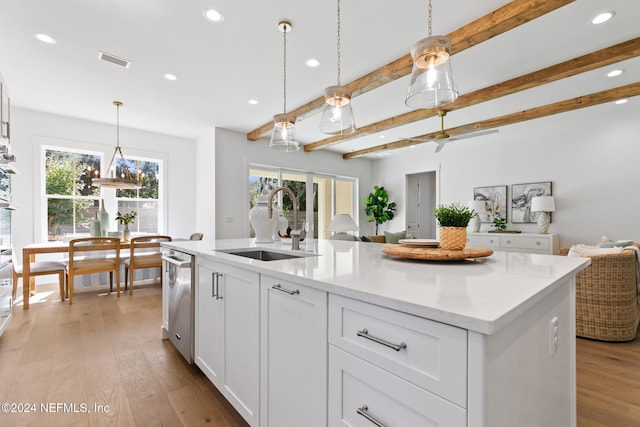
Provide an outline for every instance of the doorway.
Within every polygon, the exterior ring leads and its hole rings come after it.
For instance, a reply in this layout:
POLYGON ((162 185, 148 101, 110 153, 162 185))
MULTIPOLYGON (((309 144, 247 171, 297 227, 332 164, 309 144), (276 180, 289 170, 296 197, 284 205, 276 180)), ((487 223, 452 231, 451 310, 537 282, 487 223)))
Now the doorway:
POLYGON ((412 236, 418 238, 436 238, 436 225, 433 211, 436 206, 436 197, 437 179, 435 171, 418 173, 406 175, 407 187, 407 208, 406 215, 407 233, 412 236))

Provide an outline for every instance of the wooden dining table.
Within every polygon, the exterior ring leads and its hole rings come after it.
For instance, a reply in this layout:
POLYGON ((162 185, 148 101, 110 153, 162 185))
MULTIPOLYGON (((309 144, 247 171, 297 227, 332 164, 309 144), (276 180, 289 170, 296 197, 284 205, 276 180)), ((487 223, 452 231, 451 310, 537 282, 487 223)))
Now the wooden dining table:
MULTIPOLYGON (((26 245, 23 249, 23 309, 25 310, 29 308, 29 297, 30 289, 35 289, 35 276, 30 278, 30 263, 35 262, 36 260, 36 256, 40 254, 63 253, 69 253, 69 242, 59 241, 54 242, 38 243, 33 243, 26 245)), ((122 241, 120 245, 121 250, 125 249, 129 250, 131 244, 127 241, 122 241)))

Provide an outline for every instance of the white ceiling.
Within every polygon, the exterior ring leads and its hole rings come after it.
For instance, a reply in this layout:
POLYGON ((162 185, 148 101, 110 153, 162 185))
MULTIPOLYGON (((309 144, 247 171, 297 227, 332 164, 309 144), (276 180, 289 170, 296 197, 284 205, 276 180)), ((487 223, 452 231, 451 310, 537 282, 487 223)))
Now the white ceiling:
MULTIPOLYGON (((14 106, 107 123, 115 123, 114 99, 125 103, 120 112, 121 126, 196 139, 213 126, 246 133, 270 121, 273 115, 282 112, 283 42, 277 23, 285 18, 294 25, 287 37, 287 106, 289 111, 321 96, 325 87, 336 83, 336 1, 284 0, 84 0, 80 1, 28 0, 0 0, 0 70, 10 89, 14 106), (98 60, 99 50, 132 61, 128 69, 98 60), (224 22, 215 24, 204 19, 203 10, 214 7, 224 15, 224 22), (46 45, 34 38, 34 33, 45 33, 57 39, 56 45, 46 45), (318 68, 308 68, 303 63, 312 56, 322 63, 318 68), (163 79, 164 72, 178 75, 177 82, 163 79), (260 102, 250 106, 250 98, 260 102)), ((578 0, 551 13, 453 56, 452 63, 459 89, 462 94, 640 36, 640 0, 578 0), (599 27, 589 22, 596 13, 614 9, 616 17, 599 27)), ((426 0, 342 0, 342 84, 349 82, 408 53, 413 43, 427 35, 426 0)), ((494 101, 449 113, 445 123, 451 127, 635 82, 640 79, 640 58, 618 64, 627 72, 614 79, 604 77, 611 66, 494 101)), ((354 99, 353 108, 358 126, 410 111, 404 104, 408 76, 354 99)), ((447 34, 510 2, 503 0, 433 0, 433 34, 447 34)), ((384 140, 377 134, 328 147, 342 153, 439 130, 439 119, 432 118, 386 132, 384 140)), ((320 114, 298 122, 297 135, 303 144, 326 138, 317 130, 320 114)))

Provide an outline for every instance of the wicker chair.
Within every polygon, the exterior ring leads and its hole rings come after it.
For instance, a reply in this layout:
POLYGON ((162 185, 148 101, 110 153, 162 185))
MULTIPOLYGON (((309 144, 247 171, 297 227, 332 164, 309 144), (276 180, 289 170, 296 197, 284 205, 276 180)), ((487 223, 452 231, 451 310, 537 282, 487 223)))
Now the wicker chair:
MULTIPOLYGON (((637 283, 637 267, 636 252, 632 250, 625 250, 619 254, 608 254, 591 256, 591 265, 577 275, 576 282, 576 336, 605 341, 632 341, 636 336, 640 319, 640 306, 637 283)), ((569 248, 561 248, 560 255, 567 255, 569 248)))

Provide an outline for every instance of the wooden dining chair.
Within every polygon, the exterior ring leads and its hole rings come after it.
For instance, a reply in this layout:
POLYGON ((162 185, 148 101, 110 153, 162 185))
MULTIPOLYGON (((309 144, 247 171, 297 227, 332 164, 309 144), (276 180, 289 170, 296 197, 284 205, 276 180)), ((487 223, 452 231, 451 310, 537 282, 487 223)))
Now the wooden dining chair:
POLYGON ((115 237, 90 237, 86 238, 74 239, 69 242, 69 261, 66 270, 66 288, 69 299, 69 304, 73 303, 73 294, 74 276, 79 275, 90 274, 104 272, 109 272, 110 282, 110 291, 113 292, 113 277, 115 272, 115 278, 117 291, 117 295, 120 296, 120 239, 115 237))
MULTIPOLYGON (((134 273, 136 269, 162 268, 162 262, 160 248, 160 243, 172 241, 171 236, 159 235, 144 236, 137 237, 130 240, 130 245, 129 258, 124 261, 125 271, 125 291, 127 290, 128 282, 130 282, 130 294, 132 296, 134 279, 134 273)), ((162 270, 160 276, 160 282, 162 286, 162 270)))
MULTIPOLYGON (((41 276, 57 274, 58 276, 61 300, 64 300, 65 284, 65 273, 66 263, 59 261, 39 261, 30 263, 30 276, 41 276)), ((13 274, 12 297, 14 302, 16 298, 18 279, 23 277, 23 265, 18 262, 17 256, 15 251, 12 247, 11 252, 11 259, 13 270, 12 276, 13 274)), ((23 281, 23 286, 30 286, 30 284, 23 281)))

